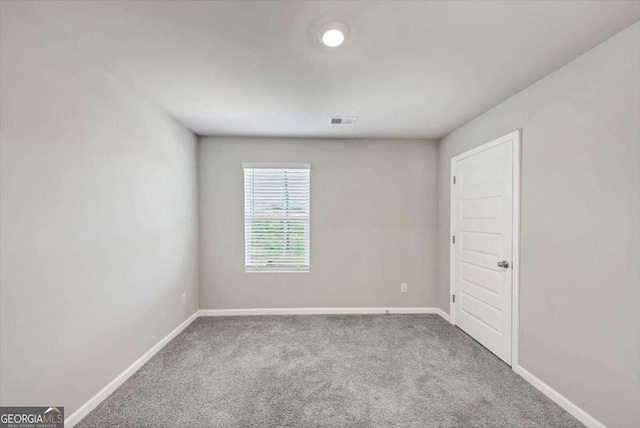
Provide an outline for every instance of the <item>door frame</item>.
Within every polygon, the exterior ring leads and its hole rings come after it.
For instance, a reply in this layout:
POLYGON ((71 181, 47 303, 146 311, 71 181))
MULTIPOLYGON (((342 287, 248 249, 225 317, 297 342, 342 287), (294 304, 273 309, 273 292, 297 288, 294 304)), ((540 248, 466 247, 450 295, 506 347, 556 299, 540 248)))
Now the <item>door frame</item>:
POLYGON ((512 240, 511 268, 512 280, 512 320, 511 367, 518 367, 519 333, 519 301, 520 279, 520 240, 521 168, 521 128, 510 133, 455 156, 451 158, 450 179, 450 234, 449 238, 450 252, 450 323, 456 326, 456 309, 452 299, 456 292, 455 285, 455 249, 452 239, 455 234, 454 221, 456 214, 453 182, 454 172, 454 165, 459 161, 497 146, 508 141, 512 142, 513 181, 512 240))

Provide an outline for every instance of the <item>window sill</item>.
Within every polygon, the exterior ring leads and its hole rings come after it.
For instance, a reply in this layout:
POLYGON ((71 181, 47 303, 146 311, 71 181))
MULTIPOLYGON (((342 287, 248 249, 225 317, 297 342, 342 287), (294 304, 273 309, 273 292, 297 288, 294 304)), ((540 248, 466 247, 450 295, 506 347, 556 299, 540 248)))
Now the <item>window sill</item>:
POLYGON ((290 267, 249 267, 245 266, 245 273, 309 273, 310 271, 309 267, 292 268, 290 267))

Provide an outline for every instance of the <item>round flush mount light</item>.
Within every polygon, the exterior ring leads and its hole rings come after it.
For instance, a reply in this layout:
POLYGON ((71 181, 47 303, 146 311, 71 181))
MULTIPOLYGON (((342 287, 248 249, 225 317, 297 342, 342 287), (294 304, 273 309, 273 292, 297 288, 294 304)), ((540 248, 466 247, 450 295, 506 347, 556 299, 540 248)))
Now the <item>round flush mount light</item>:
POLYGON ((333 21, 335 22, 330 22, 322 26, 318 34, 318 38, 321 43, 327 47, 331 48, 335 48, 341 46, 345 41, 348 36, 348 29, 345 24, 339 22, 333 21))
POLYGON ((325 45, 329 47, 336 47, 341 45, 344 41, 344 34, 340 31, 336 29, 332 29, 325 32, 322 37, 322 40, 325 45))

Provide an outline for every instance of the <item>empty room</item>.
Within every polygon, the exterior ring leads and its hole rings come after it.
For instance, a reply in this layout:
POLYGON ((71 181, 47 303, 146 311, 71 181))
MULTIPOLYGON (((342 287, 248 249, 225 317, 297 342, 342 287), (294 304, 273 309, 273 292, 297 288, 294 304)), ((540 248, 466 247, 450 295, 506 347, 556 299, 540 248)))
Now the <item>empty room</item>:
POLYGON ((0 0, 0 428, 183 427, 187 428, 302 427, 467 427, 640 428, 640 0, 583 1, 392 1, 0 0))

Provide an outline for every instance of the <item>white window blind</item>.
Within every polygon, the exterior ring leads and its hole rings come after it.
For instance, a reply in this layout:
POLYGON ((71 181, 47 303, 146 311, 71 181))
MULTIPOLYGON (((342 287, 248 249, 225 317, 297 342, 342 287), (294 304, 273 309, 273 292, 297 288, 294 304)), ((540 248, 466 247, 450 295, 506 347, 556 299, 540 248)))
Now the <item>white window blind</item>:
POLYGON ((245 271, 250 272, 308 272, 310 263, 309 246, 310 202, 310 164, 243 164, 245 191, 245 271))

